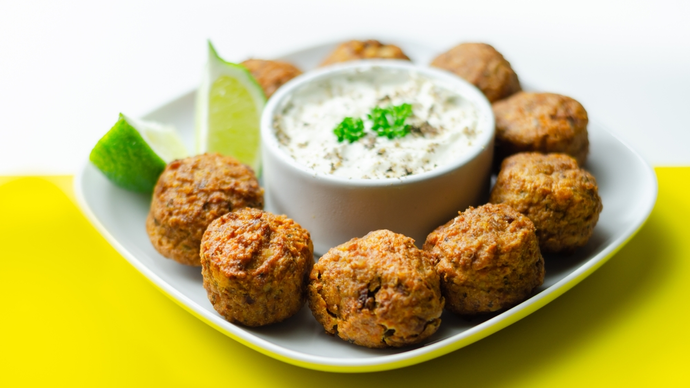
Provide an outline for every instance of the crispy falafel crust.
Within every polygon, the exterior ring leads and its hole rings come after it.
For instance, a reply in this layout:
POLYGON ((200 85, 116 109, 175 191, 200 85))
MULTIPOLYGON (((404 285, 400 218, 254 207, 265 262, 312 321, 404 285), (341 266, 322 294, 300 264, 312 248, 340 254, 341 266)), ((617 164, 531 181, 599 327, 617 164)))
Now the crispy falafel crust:
POLYGON ((250 168, 231 157, 214 154, 205 154, 174 161, 168 164, 158 180, 154 190, 151 206, 146 223, 147 232, 155 249, 164 256, 185 265, 200 266, 199 249, 202 236, 208 225, 216 218, 234 209, 245 207, 263 207, 263 190, 259 185, 254 173, 250 168))
POLYGON ((400 47, 390 44, 384 44, 376 40, 368 40, 364 41, 352 40, 341 44, 334 49, 324 60, 320 66, 324 66, 337 63, 355 60, 370 59, 390 59, 409 60, 408 56, 404 54, 400 47))
POLYGON ((295 314, 304 305, 309 274, 314 264, 312 241, 308 232, 292 220, 283 215, 276 215, 253 208, 245 208, 227 214, 213 221, 204 234, 201 244, 201 257, 203 285, 215 310, 229 321, 249 326, 262 326, 282 321, 295 314))
POLYGON ((430 253, 436 264, 436 268, 441 280, 441 291, 446 299, 446 309, 461 315, 473 315, 493 312, 514 306, 527 298, 533 290, 544 282, 544 260, 540 251, 534 225, 528 218, 506 205, 487 204, 476 208, 471 207, 429 234, 424 245, 424 250, 430 253))
POLYGON ((439 227, 428 236, 423 248, 431 254, 436 263, 436 269, 440 276, 441 289, 446 301, 446 309, 461 315, 473 315, 492 312, 511 307, 525 300, 535 289, 543 283, 545 273, 543 257, 540 252, 534 226, 528 218, 506 205, 487 204, 476 208, 471 207, 444 225, 439 227))
POLYGON ((346 341, 371 348, 400 347, 420 342, 438 330, 444 302, 439 286, 439 279, 428 254, 415 247, 413 239, 385 230, 373 231, 362 238, 355 238, 328 251, 315 265, 310 275, 309 292, 309 306, 318 322, 323 325, 327 333, 338 336, 346 341))
POLYGON ((496 120, 496 157, 498 162, 510 155, 521 152, 564 153, 571 155, 576 159, 579 165, 584 165, 589 151, 589 144, 587 127, 588 123, 588 114, 582 105, 577 101, 569 97, 552 93, 536 93, 520 92, 504 100, 499 101, 493 104, 493 109, 496 120))
POLYGON ((564 154, 519 153, 504 160, 495 185, 490 196, 490 203, 505 203, 529 217, 536 226, 541 251, 546 253, 569 252, 586 244, 593 232, 603 208, 596 180, 590 173, 579 167, 575 159, 564 154))
POLYGON ((521 90, 519 79, 508 61, 493 46, 482 43, 462 43, 439 55, 431 62, 431 66, 447 70, 452 72, 471 83, 481 90, 490 102, 496 101, 507 97, 521 90))
POLYGON ((301 70, 289 63, 281 61, 254 59, 249 59, 241 62, 241 65, 246 67, 262 88, 267 98, 271 97, 277 89, 290 80, 302 74, 301 70))

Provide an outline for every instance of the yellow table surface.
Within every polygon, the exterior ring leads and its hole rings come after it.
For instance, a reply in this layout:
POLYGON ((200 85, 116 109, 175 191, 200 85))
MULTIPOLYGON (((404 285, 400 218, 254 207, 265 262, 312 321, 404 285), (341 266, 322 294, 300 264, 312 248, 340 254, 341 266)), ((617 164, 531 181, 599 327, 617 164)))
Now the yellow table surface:
POLYGON ((307 370, 277 361, 239 344, 192 316, 155 288, 107 243, 83 216, 73 200, 72 177, 0 177, 0 293, 1 297, 0 386, 127 386, 201 387, 205 386, 292 387, 361 387, 410 386, 535 387, 690 386, 690 248, 686 245, 690 234, 690 167, 676 168, 657 168, 659 195, 655 209, 640 232, 600 269, 565 294, 532 315, 472 345, 426 363, 392 371, 361 374, 339 374, 307 370))

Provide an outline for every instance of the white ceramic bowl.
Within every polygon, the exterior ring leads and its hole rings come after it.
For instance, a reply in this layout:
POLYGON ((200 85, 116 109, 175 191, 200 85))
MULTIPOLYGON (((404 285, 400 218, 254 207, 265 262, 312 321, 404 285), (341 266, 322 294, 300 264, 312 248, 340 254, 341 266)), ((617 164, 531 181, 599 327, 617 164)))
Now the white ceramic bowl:
POLYGON ((427 67, 420 67, 405 61, 375 60, 344 63, 308 72, 283 85, 267 103, 261 119, 263 180, 266 191, 266 209, 279 214, 285 214, 306 228, 311 234, 316 255, 321 255, 331 248, 356 237, 361 237, 373 230, 386 229, 412 237, 420 247, 429 233, 471 205, 477 206, 487 200, 493 150, 494 118, 490 103, 479 90, 469 83, 450 73, 427 67), (479 133, 469 151, 450 163, 430 171, 400 178, 366 179, 350 179, 317 172, 295 161, 287 152, 280 148, 274 129, 274 115, 283 110, 293 95, 303 88, 339 75, 371 71, 397 71, 401 70, 421 75, 458 94, 473 103, 477 111, 479 133))

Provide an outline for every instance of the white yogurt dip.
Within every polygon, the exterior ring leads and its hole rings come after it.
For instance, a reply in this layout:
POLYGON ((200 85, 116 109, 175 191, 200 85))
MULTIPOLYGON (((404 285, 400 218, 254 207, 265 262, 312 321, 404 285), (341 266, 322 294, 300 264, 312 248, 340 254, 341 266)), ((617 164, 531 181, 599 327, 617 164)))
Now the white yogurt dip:
POLYGON ((435 80, 416 73, 404 70, 390 71, 374 67, 369 70, 343 74, 311 84, 295 92, 274 115, 273 126, 280 148, 297 162, 319 174, 325 174, 354 179, 368 179, 399 178, 429 171, 450 163, 473 148, 473 143, 481 132, 478 128, 478 115, 476 107, 458 93, 441 85, 435 80), (371 130, 372 122, 366 117, 374 106, 384 107, 409 103, 412 107, 412 116, 408 117, 405 123, 410 124, 411 132, 404 137, 391 139, 379 136, 371 130), (366 136, 352 143, 347 141, 339 142, 333 131, 345 117, 361 118, 364 122, 366 136))

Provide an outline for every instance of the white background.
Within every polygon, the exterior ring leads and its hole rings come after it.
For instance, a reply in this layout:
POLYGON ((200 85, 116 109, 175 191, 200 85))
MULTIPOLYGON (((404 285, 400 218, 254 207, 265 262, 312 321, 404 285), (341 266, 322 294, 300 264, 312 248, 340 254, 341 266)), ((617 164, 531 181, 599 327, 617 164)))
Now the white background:
POLYGON ((31 174, 74 174, 86 158, 92 146, 116 122, 119 112, 138 117, 197 86, 205 60, 207 39, 211 39, 224 59, 238 62, 250 56, 268 59, 310 45, 353 38, 410 39, 444 50, 462 41, 482 41, 494 45, 510 61, 523 82, 542 90, 566 94, 581 101, 593 119, 605 125, 645 157, 653 165, 690 165, 690 1, 518 1, 352 0, 346 2, 303 0, 253 2, 243 1, 21 1, 0 0, 0 175, 31 174))

